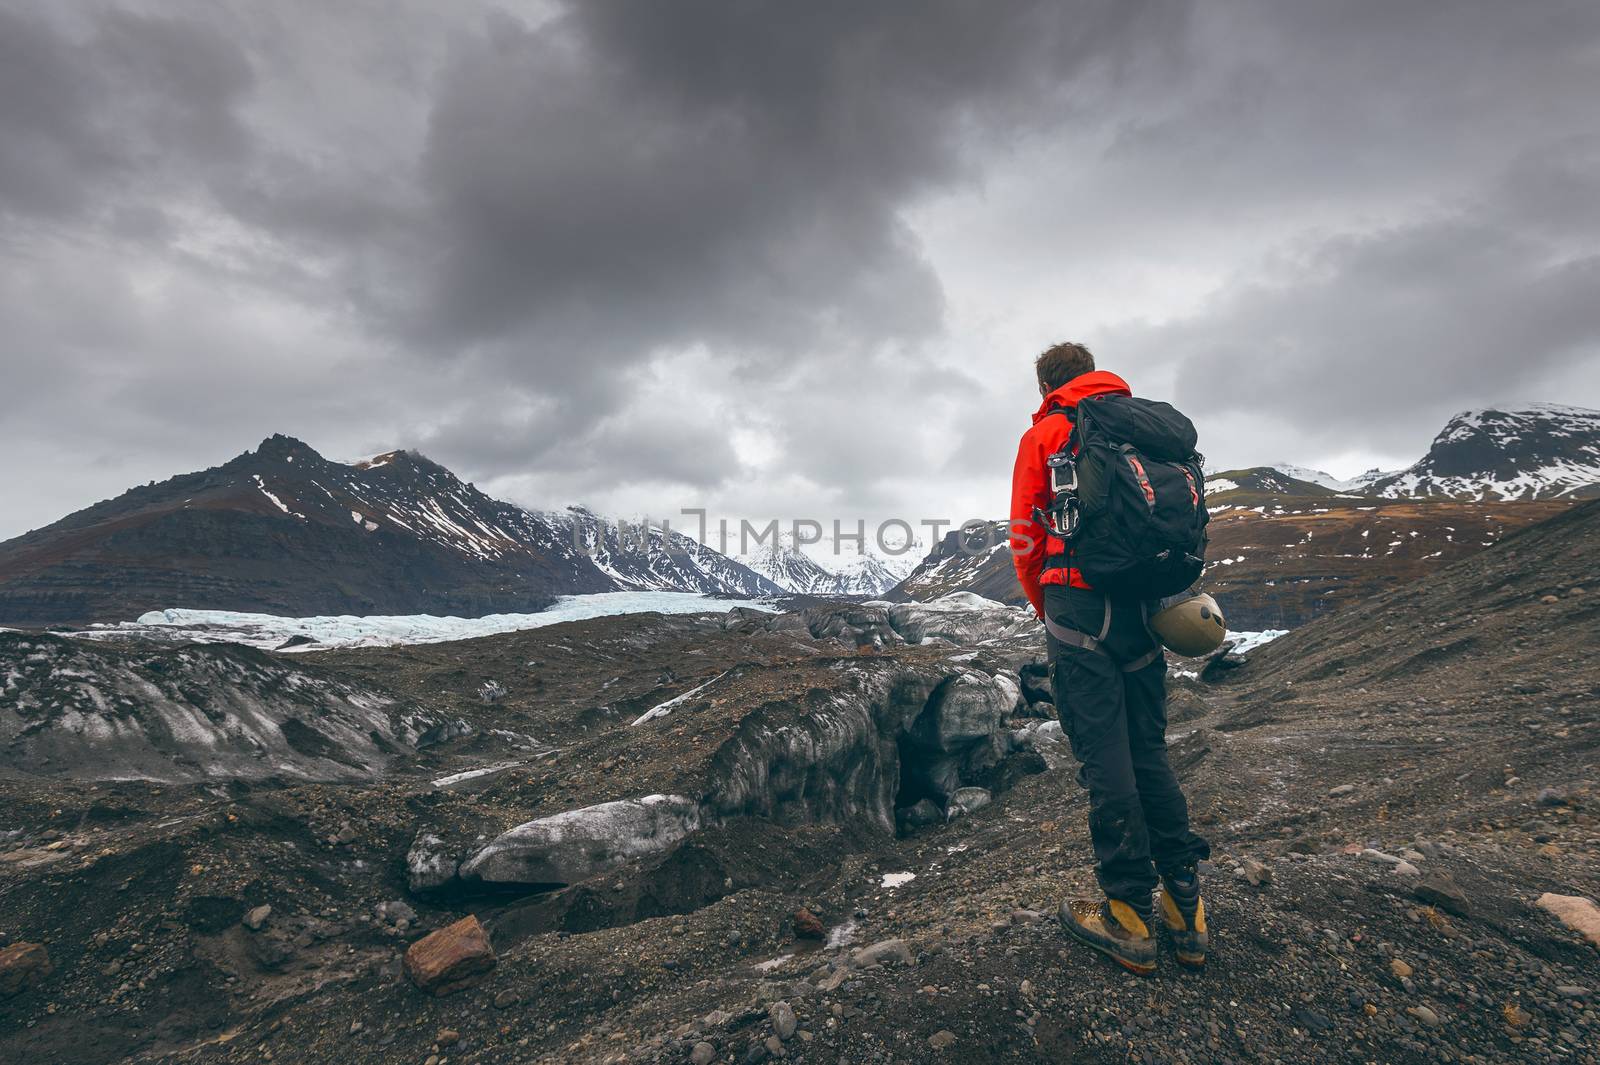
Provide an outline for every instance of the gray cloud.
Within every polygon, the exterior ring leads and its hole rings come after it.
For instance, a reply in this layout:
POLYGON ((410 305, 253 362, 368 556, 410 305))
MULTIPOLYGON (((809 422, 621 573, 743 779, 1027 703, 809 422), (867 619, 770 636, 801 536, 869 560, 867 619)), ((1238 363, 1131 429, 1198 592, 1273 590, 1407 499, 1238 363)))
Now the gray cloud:
POLYGON ((1532 396, 1600 404, 1592 292, 1599 239, 1594 5, 1554 2, 1534 12, 1492 3, 1048 2, 759 5, 621 2, 114 2, 43 6, 0 0, 0 367, 15 402, 0 403, 0 435, 30 466, 8 473, 3 537, 139 480, 220 460, 274 431, 295 432, 334 456, 416 445, 467 475, 539 506, 580 500, 627 511, 703 504, 730 513, 996 512, 1003 505, 1012 449, 1033 402, 1027 358, 1059 335, 1082 337, 1139 386, 1196 407, 1229 461, 1415 453, 1451 409, 1506 397, 1508 364, 1532 396))

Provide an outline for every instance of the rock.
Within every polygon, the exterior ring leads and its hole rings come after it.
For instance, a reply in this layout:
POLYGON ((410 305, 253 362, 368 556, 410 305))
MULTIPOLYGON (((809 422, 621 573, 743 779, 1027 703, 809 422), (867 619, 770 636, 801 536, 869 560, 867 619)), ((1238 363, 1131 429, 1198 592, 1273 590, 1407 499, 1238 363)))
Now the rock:
POLYGON ((1600 908, 1593 900, 1583 897, 1546 893, 1537 900, 1536 905, 1550 913, 1570 929, 1577 932, 1595 946, 1600 948, 1600 908))
POLYGON ((1515 1005, 1507 1005, 1501 1012, 1507 1024, 1512 1027, 1523 1027, 1532 1021, 1532 1015, 1527 1010, 1515 1005))
POLYGON ((1372 848, 1363 848, 1360 852, 1360 857, 1370 862, 1392 866, 1395 866, 1402 863, 1403 859, 1372 848))
POLYGON ((775 1057, 783 1057, 785 1053, 782 1040, 776 1035, 771 1035, 764 1040, 763 1045, 768 1055, 775 1057))
POLYGON ((862 967, 875 964, 886 964, 892 962, 909 965, 913 960, 909 946, 904 939, 892 938, 859 948, 851 956, 853 963, 862 967))
POLYGON ((792 1038, 797 1028, 798 1021, 793 1009, 787 1001, 780 1001, 772 1004, 769 1010, 769 1016, 775 1033, 780 1040, 786 1041, 792 1038))
POLYGON ((1546 594, 1540 598, 1540 604, 1556 604, 1560 602, 1560 598, 1558 596, 1551 594, 1546 594))
POLYGON ((986 789, 979 787, 963 787, 958 789, 950 796, 950 815, 954 816, 958 810, 963 813, 970 814, 989 804, 992 798, 991 793, 986 789))
POLYGON ((408 852, 406 861, 409 888, 413 893, 440 888, 456 878, 459 861, 447 848, 445 842, 438 836, 427 832, 421 832, 415 838, 408 852))
POLYGON ((459 874, 463 880, 497 883, 542 884, 572 884, 635 859, 664 851, 700 827, 700 805, 688 796, 650 795, 642 798, 616 801, 564 812, 519 825, 492 840, 461 864, 459 874))
POLYGON ((928 1045, 935 1050, 943 1050, 952 1046, 958 1041, 958 1037, 952 1032, 948 1030, 940 1030, 928 1038, 928 1045))
POLYGON ((1291 1020, 1310 1031, 1314 1033, 1325 1032, 1333 1028, 1333 1022, 1329 1017, 1315 1010, 1305 1007, 1298 1007, 1291 1012, 1291 1020))
POLYGON ((927 602, 911 602, 896 604, 888 609, 888 621, 897 634, 909 643, 917 644, 932 638, 942 638, 957 646, 1035 630, 1037 623, 1029 611, 1006 605, 969 592, 954 592, 927 602))
POLYGON ((1565 791, 1554 787, 1546 787, 1537 792, 1536 801, 1540 806, 1551 807, 1557 807, 1566 805, 1568 801, 1565 791))
POLYGON ((379 921, 403 929, 415 923, 417 916, 415 910, 402 900, 390 900, 378 904, 374 909, 374 914, 379 921))
POLYGON ((1331 788, 1328 792, 1329 797, 1339 797, 1352 794, 1357 790, 1356 785, 1352 784, 1343 784, 1331 788))
POLYGON ((926 797, 911 806, 896 809, 896 824, 902 832, 913 830, 942 822, 945 818, 937 803, 926 797))
POLYGON ((1577 985, 1565 984, 1554 987, 1557 994, 1565 998, 1579 999, 1587 996, 1589 992, 1587 988, 1577 985))
POLYGON ((701 1041, 694 1045, 689 1058, 691 1065, 709 1065, 716 1059, 716 1048, 709 1042, 701 1041))
POLYGON ((17 942, 0 949, 0 997, 15 996, 37 985, 53 971, 46 946, 30 942, 17 942))
POLYGON ((825 929, 820 919, 807 908, 802 907, 794 912, 791 921, 796 938, 818 940, 825 938, 825 929))
POLYGON ((1393 870, 1396 874, 1409 877, 1416 877, 1421 875, 1421 871, 1418 867, 1407 861, 1402 860, 1393 865, 1393 870))
POLYGON ((269 971, 279 970, 296 956, 297 951, 293 937, 286 933, 275 929, 269 929, 249 938, 247 946, 248 952, 260 967, 269 971))
POLYGON ((1271 882, 1272 876, 1271 868, 1258 861, 1250 858, 1245 858, 1241 863, 1240 868, 1248 882, 1254 886, 1263 886, 1271 882))
POLYGON ((1564 853, 1563 849, 1557 845, 1552 843, 1546 843, 1538 848, 1537 853, 1546 858, 1554 858, 1562 856, 1564 853))
POLYGON ((1407 979, 1413 975, 1414 970, 1412 966, 1400 959, 1391 959, 1390 968, 1395 977, 1402 980, 1407 979))
POLYGON ((451 1047, 461 1040, 460 1034, 455 1030, 447 1028, 439 1030, 435 1037, 435 1042, 441 1047, 451 1047))
POLYGON ((470 915, 413 943, 404 956, 404 967, 407 975, 420 990, 437 996, 447 994, 470 986, 495 966, 497 959, 485 931, 476 916, 470 915))
POLYGON ((1464 891, 1446 874, 1430 874, 1419 882, 1412 890, 1413 896, 1420 901, 1460 917, 1469 917, 1471 912, 1470 900, 1464 891))
POLYGON ((242 917, 242 922, 246 928, 252 931, 259 931, 265 926, 273 911, 271 905, 264 904, 251 909, 242 917))
POLYGON ((1407 1007, 1406 1012, 1420 1022, 1431 1027, 1438 1027, 1443 1023, 1441 1018, 1430 1008, 1424 1005, 1407 1007))
POLYGON ((499 992, 493 1000, 493 1006, 497 1009, 508 1009, 521 1003, 521 995, 513 989, 506 989, 499 992))

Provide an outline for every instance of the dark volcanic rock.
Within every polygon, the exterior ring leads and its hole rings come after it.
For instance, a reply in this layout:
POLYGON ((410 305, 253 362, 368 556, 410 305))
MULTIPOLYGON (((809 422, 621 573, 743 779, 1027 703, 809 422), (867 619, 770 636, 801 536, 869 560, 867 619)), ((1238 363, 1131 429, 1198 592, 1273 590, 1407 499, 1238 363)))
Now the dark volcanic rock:
POLYGON ((327 780, 372 778, 396 756, 413 749, 421 733, 435 724, 434 716, 387 693, 328 674, 301 659, 287 660, 237 645, 216 644, 142 650, 40 634, 0 632, 0 737, 9 770, 90 780, 142 778, 166 781, 284 777, 327 780))

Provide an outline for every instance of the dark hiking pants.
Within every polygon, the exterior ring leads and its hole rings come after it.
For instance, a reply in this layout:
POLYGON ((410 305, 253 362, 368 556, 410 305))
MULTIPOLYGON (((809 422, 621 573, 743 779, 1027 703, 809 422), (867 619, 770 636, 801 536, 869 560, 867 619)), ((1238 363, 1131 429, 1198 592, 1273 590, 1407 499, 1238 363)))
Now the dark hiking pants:
POLYGON ((1170 766, 1166 747, 1165 658, 1148 626, 1142 602, 1110 599, 1090 590, 1048 584, 1045 588, 1045 611, 1055 628, 1067 630, 1065 642, 1053 634, 1048 638, 1055 700, 1060 720, 1080 764, 1079 781, 1090 794, 1089 823, 1099 882, 1106 895, 1142 908, 1150 904, 1158 873, 1171 873, 1209 855, 1209 844, 1190 829, 1186 799, 1170 766))

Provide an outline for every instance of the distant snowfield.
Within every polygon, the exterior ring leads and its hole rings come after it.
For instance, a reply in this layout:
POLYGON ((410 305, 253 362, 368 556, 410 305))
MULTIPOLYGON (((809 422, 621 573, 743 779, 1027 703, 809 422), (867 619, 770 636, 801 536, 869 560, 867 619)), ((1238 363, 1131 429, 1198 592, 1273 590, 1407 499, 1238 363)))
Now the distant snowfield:
POLYGON ((427 615, 282 617, 277 615, 210 610, 172 609, 148 612, 135 621, 96 625, 75 635, 91 638, 142 636, 162 641, 233 642, 266 649, 277 648, 292 637, 305 637, 317 642, 293 649, 304 650, 454 641, 542 627, 587 618, 647 612, 673 613, 724 612, 741 605, 773 613, 774 606, 756 600, 715 598, 697 593, 650 591, 629 591, 563 596, 548 610, 535 613, 496 614, 473 618, 427 615))

